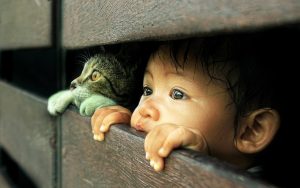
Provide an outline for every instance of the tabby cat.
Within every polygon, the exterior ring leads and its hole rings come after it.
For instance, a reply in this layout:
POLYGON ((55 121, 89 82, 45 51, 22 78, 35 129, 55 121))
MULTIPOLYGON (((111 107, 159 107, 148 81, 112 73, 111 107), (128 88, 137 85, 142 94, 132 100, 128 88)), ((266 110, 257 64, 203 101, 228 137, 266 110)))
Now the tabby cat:
POLYGON ((136 77, 137 65, 133 63, 121 63, 115 56, 107 54, 98 54, 93 56, 86 61, 83 69, 81 75, 72 81, 69 90, 60 91, 51 96, 48 101, 48 110, 50 114, 57 115, 64 112, 70 103, 77 106, 81 115, 86 116, 91 116, 97 108, 118 104, 128 107, 132 101, 134 96, 135 96, 133 92, 137 84, 136 77))

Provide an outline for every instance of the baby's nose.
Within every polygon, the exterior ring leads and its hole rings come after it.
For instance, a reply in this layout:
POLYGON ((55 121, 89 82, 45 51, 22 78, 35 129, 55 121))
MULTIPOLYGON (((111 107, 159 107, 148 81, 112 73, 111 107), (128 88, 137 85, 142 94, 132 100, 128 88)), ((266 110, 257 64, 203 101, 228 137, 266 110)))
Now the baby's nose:
POLYGON ((145 118, 150 118, 155 121, 158 121, 159 119, 160 113, 159 115, 159 111, 152 103, 152 105, 146 102, 140 106, 139 111, 140 115, 145 118))

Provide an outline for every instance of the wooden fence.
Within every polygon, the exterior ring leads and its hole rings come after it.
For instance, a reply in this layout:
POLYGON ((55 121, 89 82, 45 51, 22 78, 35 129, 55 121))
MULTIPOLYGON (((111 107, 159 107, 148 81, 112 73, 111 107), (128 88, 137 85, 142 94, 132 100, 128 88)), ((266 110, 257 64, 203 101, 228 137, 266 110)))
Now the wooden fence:
POLYGON ((216 159, 187 150, 182 149, 174 151, 166 161, 166 168, 163 172, 157 173, 150 167, 144 156, 143 144, 145 135, 132 129, 126 125, 113 126, 104 142, 97 142, 92 139, 90 123, 90 119, 80 116, 75 108, 69 108, 62 117, 51 117, 47 111, 47 97, 54 92, 65 87, 68 74, 66 62, 74 51, 94 46, 118 44, 141 41, 176 39, 195 36, 204 36, 247 31, 259 31, 265 29, 300 24, 300 0, 267 0, 263 1, 257 0, 248 1, 234 0, 187 0, 177 1, 169 0, 161 1, 95 0, 91 1, 71 0, 56 1, 42 0, 20 1, 0 0, 0 147, 0 187, 24 186, 29 180, 30 186, 37 187, 171 187, 272 187, 274 186, 254 179, 245 174, 236 171, 230 166, 216 159), (11 169, 9 159, 17 166, 19 170, 11 169), (23 59, 30 57, 32 63, 24 64, 23 59))

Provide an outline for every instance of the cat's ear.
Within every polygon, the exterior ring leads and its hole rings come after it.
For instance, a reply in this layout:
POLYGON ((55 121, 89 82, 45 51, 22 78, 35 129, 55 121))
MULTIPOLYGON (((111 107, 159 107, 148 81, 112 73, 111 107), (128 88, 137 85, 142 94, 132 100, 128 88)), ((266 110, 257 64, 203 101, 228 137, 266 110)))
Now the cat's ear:
POLYGON ((245 153, 251 154, 256 153, 262 150, 269 145, 269 144, 273 139, 277 132, 280 126, 280 117, 277 111, 273 109, 267 108, 263 108, 254 111, 245 117, 241 118, 235 139, 235 143, 236 147, 240 152, 245 153))

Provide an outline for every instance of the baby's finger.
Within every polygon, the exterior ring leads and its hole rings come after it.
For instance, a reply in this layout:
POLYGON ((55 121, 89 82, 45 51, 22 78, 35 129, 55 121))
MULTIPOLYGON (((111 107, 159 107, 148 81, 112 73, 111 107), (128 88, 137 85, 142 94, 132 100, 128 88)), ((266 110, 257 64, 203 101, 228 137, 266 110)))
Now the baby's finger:
POLYGON ((165 138, 161 135, 160 136, 160 131, 154 129, 146 135, 144 144, 144 148, 145 150, 151 158, 152 153, 157 153, 159 149, 162 145, 163 142, 165 138))
POLYGON ((96 125, 100 125, 97 123, 101 122, 101 117, 102 117, 101 115, 104 110, 105 112, 105 108, 101 108, 103 109, 96 109, 94 113, 91 118, 91 122, 92 130, 94 131, 96 125))
POLYGON ((104 139, 104 133, 97 133, 99 134, 94 134, 93 139, 99 141, 103 141, 104 139))
POLYGON ((100 127, 101 127, 103 123, 103 119, 110 114, 114 112, 114 110, 110 109, 104 109, 102 110, 96 112, 98 113, 93 113, 95 114, 91 117, 93 117, 92 126, 93 132, 96 133, 100 132, 100 127))
POLYGON ((170 154, 173 149, 181 146, 182 144, 182 136, 184 135, 185 129, 179 128, 178 128, 170 134, 168 136, 165 140, 158 152, 158 154, 162 157, 166 157, 170 154))
POLYGON ((161 158, 158 154, 159 149, 161 148, 163 143, 164 143, 165 137, 165 135, 161 134, 161 133, 160 129, 155 129, 153 130, 147 134, 145 140, 144 144, 144 148, 146 153, 146 159, 149 160, 156 158, 161 158))
POLYGON ((178 129, 168 136, 164 143, 162 147, 159 151, 159 154, 161 157, 165 157, 169 155, 172 150, 181 146, 187 147, 198 151, 204 151, 206 148, 206 143, 203 137, 187 129, 183 128, 178 128, 178 129))
POLYGON ((156 157, 152 157, 150 161, 150 165, 154 168, 154 170, 158 172, 159 171, 163 170, 164 166, 164 159, 158 156, 154 156, 156 157))
POLYGON ((108 131, 110 126, 113 124, 121 124, 119 123, 129 124, 130 120, 130 115, 127 113, 113 112, 111 113, 106 116, 105 117, 102 122, 102 124, 100 128, 100 131, 103 132, 103 133, 108 131))
POLYGON ((91 122, 94 126, 96 123, 96 119, 99 124, 99 121, 103 122, 102 121, 105 116, 113 111, 115 111, 107 107, 103 107, 105 108, 99 108, 95 110, 94 115, 93 113, 91 120, 91 122))
POLYGON ((92 121, 91 120, 92 132, 94 134, 99 134, 100 133, 99 126, 100 126, 99 121, 100 123, 102 118, 100 117, 94 117, 92 121))
POLYGON ((104 108, 100 109, 96 109, 94 113, 91 118, 91 122, 92 126, 95 125, 95 120, 97 119, 104 109, 104 108))
POLYGON ((120 112, 129 114, 131 117, 131 113, 130 110, 127 109, 127 108, 120 106, 109 106, 106 108, 111 109, 112 109, 120 112))

